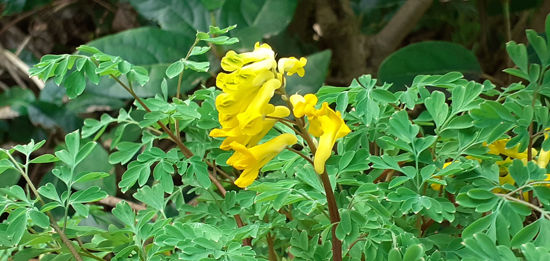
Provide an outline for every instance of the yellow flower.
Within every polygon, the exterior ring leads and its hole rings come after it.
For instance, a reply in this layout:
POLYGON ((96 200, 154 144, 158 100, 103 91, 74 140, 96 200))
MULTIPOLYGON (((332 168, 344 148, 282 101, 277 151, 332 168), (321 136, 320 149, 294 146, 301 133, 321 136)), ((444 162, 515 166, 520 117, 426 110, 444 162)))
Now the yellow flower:
POLYGON ((225 73, 219 73, 216 79, 216 84, 223 92, 233 94, 241 94, 244 92, 248 93, 256 91, 267 81, 276 77, 273 72, 266 69, 255 72, 251 72, 250 67, 249 70, 240 71, 236 71, 229 74, 225 73))
POLYGON ((307 94, 304 96, 302 96, 298 94, 295 94, 290 97, 290 101, 293 107, 293 112, 294 116, 299 118, 304 116, 305 114, 309 117, 315 116, 314 115, 316 111, 315 106, 318 100, 316 96, 312 94, 307 94))
MULTIPOLYGON (((220 146, 220 149, 225 150, 231 150, 230 143, 236 142, 249 147, 256 145, 269 131, 275 124, 278 120, 271 118, 267 118, 262 121, 262 125, 258 134, 254 135, 246 135, 238 128, 231 128, 213 129, 209 135, 213 137, 227 137, 220 146)), ((270 114, 266 115, 271 117, 282 118, 289 116, 290 112, 288 108, 284 106, 275 106, 275 110, 270 114)))
POLYGON ((239 69, 245 65, 254 62, 265 60, 274 60, 275 55, 271 47, 267 44, 262 44, 256 43, 253 51, 239 54, 233 51, 228 51, 221 61, 221 67, 226 71, 234 71, 239 69))
MULTIPOLYGON (((541 150, 538 156, 537 163, 537 165, 541 168, 545 168, 547 167, 549 162, 550 162, 550 151, 546 151, 541 148, 541 150)), ((549 137, 548 133, 545 133, 544 136, 546 141, 549 137)), ((550 131, 550 128, 548 128, 544 130, 546 131, 550 131)))
MULTIPOLYGON (((442 190, 441 189, 442 185, 437 183, 433 183, 429 185, 435 190, 438 191, 442 190)), ((451 165, 453 161, 451 161, 444 163, 444 164, 442 168, 443 169, 444 169, 450 165, 451 165)), ((434 176, 434 178, 439 179, 441 179, 441 176, 434 176)))
POLYGON ((316 112, 314 117, 308 117, 309 123, 309 127, 308 131, 313 135, 319 138, 319 144, 314 157, 314 169, 318 174, 322 174, 325 169, 325 162, 330 156, 334 145, 337 139, 341 138, 348 134, 351 131, 342 118, 340 112, 336 112, 330 108, 326 102, 322 104, 322 108, 316 112))
POLYGON ((236 152, 227 160, 227 164, 232 166, 237 169, 243 171, 239 177, 235 182, 236 185, 242 188, 249 186, 257 178, 259 170, 288 146, 295 144, 298 140, 294 135, 284 133, 264 143, 247 149, 244 145, 234 142, 229 145, 236 152))
POLYGON ((250 99, 250 104, 246 108, 246 110, 241 113, 237 116, 239 123, 239 127, 245 135, 253 135, 257 134, 261 130, 262 122, 267 114, 272 113, 275 109, 273 105, 269 104, 269 102, 273 95, 275 90, 281 87, 281 82, 276 79, 271 79, 264 84, 256 94, 256 95, 252 97, 248 97, 244 94, 241 93, 242 99, 250 99))
POLYGON ((278 69, 279 73, 283 74, 286 73, 290 76, 296 73, 301 77, 303 77, 305 73, 304 67, 307 63, 307 59, 303 57, 299 59, 299 60, 294 57, 289 57, 291 58, 283 58, 279 59, 278 64, 278 69))
MULTIPOLYGON (((506 145, 510 139, 500 139, 487 146, 489 148, 489 152, 490 154, 499 155, 501 154, 512 158, 524 160, 525 162, 526 164, 526 160, 528 156, 527 151, 519 152, 519 145, 517 145, 512 148, 506 148, 506 145)), ((536 149, 532 149, 533 154, 537 153, 536 149)))

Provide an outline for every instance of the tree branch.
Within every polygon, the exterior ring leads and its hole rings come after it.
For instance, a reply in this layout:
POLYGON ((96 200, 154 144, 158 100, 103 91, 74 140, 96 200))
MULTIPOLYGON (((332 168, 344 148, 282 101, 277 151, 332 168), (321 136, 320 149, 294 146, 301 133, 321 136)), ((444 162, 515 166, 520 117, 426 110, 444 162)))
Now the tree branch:
POLYGON ((372 40, 372 51, 371 64, 377 66, 392 52, 400 45, 405 37, 409 34, 432 4, 434 0, 407 0, 404 5, 400 8, 392 18, 376 36, 372 40))

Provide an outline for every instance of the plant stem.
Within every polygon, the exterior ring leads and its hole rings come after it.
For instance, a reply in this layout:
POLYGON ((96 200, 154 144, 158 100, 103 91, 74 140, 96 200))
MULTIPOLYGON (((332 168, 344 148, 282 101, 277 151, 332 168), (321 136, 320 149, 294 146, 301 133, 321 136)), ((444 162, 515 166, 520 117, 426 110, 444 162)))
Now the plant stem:
POLYGON ((274 249, 274 245, 273 238, 270 232, 268 232, 266 236, 268 247, 268 253, 269 261, 277 261, 277 254, 274 249))
MULTIPOLYGON (((71 242, 57 224, 52 214, 47 210, 46 213, 50 219, 50 223, 63 242, 67 247, 73 256, 77 261, 82 261, 82 259, 74 247, 71 242)), ((31 181, 28 175, 26 170, 21 169, 20 163, 15 160, 7 150, 5 152, 16 167, 20 173, 24 178, 35 196, 41 203, 42 205, 46 205, 44 201, 41 197, 33 183, 31 181)))
POLYGON ((506 199, 510 201, 514 201, 515 202, 529 207, 537 211, 543 216, 547 219, 550 220, 550 216, 547 211, 544 210, 535 205, 525 201, 512 197, 506 194, 495 193, 495 195, 506 199))
MULTIPOLYGON (((340 221, 340 217, 338 207, 334 195, 328 174, 325 169, 323 173, 319 175, 323 185, 325 191, 325 195, 327 199, 327 203, 329 211, 329 215, 332 226, 331 232, 332 238, 332 243, 333 261, 342 261, 342 242, 336 236, 336 230, 337 226, 340 221)), ((305 130, 305 126, 304 122, 302 118, 297 119, 299 133, 304 139, 308 145, 312 153, 315 154, 317 149, 316 146, 308 132, 305 130)))
POLYGON ((313 165, 314 164, 313 160, 301 152, 290 147, 287 147, 288 150, 293 152, 300 156, 306 160, 313 165))
MULTIPOLYGON (((331 232, 332 240, 332 250, 333 254, 332 259, 334 261, 342 261, 342 242, 337 238, 336 234, 336 230, 337 226, 340 221, 340 217, 338 208, 326 168, 323 173, 319 175, 324 188, 329 212, 329 216, 332 226, 331 232)), ((298 133, 307 143, 313 156, 316 152, 317 148, 315 143, 310 135, 305 128, 305 122, 303 118, 296 118, 294 123, 298 128, 298 133)), ((289 100, 282 98, 287 103, 292 115, 293 107, 289 100)), ((286 94, 283 89, 282 97, 286 97, 286 94)))

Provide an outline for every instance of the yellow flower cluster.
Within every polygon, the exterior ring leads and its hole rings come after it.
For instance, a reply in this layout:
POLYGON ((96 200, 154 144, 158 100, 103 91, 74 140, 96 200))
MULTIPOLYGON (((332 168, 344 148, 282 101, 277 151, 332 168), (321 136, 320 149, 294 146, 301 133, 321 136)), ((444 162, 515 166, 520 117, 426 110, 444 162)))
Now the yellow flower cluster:
MULTIPOLYGON (((519 159, 525 164, 527 164, 528 156, 527 150, 520 153, 518 149, 519 145, 512 148, 506 148, 506 144, 508 143, 509 139, 500 139, 489 145, 488 146, 490 154, 499 155, 503 155, 507 157, 503 160, 496 162, 500 169, 501 176, 499 178, 500 184, 514 184, 515 182, 508 170, 508 166, 512 165, 513 159, 519 159)), ((538 152, 536 163, 540 168, 546 168, 549 162, 550 158, 550 151, 541 150, 539 153, 536 149, 532 149, 532 155, 537 155, 538 152)), ((546 180, 550 180, 550 174, 547 174, 546 180)), ((548 134, 545 134, 546 138, 548 138, 548 134)))
MULTIPOLYGON (((500 172, 499 181, 500 185, 507 184, 515 184, 515 181, 512 177, 508 169, 508 167, 512 164, 514 159, 519 159, 525 164, 527 164, 528 156, 527 150, 520 152, 519 149, 519 145, 512 148, 506 148, 506 145, 510 139, 500 139, 488 145, 484 144, 489 148, 489 154, 498 155, 502 155, 506 157, 502 160, 495 162, 499 167, 500 172)), ((541 168, 547 168, 550 161, 550 151, 546 151, 542 149, 538 152, 534 147, 532 150, 532 155, 538 155, 536 160, 536 164, 541 168)), ((433 189, 438 191, 442 188, 440 184, 433 183, 431 186, 433 189)), ((443 166, 444 169, 453 162, 447 162, 443 166)), ((547 174, 546 181, 550 181, 550 174, 547 174)), ((497 189, 493 190, 496 192, 501 192, 501 189, 497 189)), ((548 139, 548 133, 545 134, 545 139, 548 139)), ((546 129, 546 131, 550 131, 550 129, 546 129)))
POLYGON ((314 168, 317 173, 320 174, 324 173, 326 160, 330 157, 333 147, 337 139, 341 138, 348 134, 351 131, 342 118, 340 112, 336 112, 328 106, 327 102, 323 103, 320 109, 316 109, 315 106, 318 100, 316 96, 312 94, 308 94, 304 96, 296 94, 290 97, 290 101, 293 107, 293 112, 295 117, 299 118, 307 116, 309 124, 308 132, 314 136, 319 137, 318 146, 314 158, 314 168))
POLYGON ((298 59, 292 57, 275 60, 275 54, 269 45, 256 43, 253 52, 239 53, 230 50, 221 60, 221 68, 229 73, 219 73, 216 79, 216 85, 224 92, 217 97, 215 102, 219 115, 219 119, 222 129, 213 129, 209 135, 213 137, 226 137, 220 147, 224 150, 232 150, 236 152, 227 160, 227 164, 244 171, 234 183, 243 189, 253 183, 262 167, 288 146, 295 144, 297 140, 293 134, 282 134, 262 144, 258 145, 261 140, 276 123, 276 118, 289 117, 290 111, 286 106, 275 106, 269 103, 276 90, 283 86, 284 74, 291 75, 296 73, 300 76, 305 75, 304 67, 308 61, 304 58, 298 59))

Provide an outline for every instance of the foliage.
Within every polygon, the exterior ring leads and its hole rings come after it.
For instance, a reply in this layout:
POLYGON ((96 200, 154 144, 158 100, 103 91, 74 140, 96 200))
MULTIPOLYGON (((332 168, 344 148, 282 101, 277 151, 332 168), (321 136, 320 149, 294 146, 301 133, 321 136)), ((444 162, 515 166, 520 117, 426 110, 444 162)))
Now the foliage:
MULTIPOLYGON (((305 71, 306 78, 286 77, 280 67, 272 77, 284 85, 277 89, 280 105, 286 102, 295 117, 261 117, 278 120, 263 141, 284 133, 297 136, 296 145, 290 146, 261 167, 261 176, 244 190, 233 184, 243 166, 228 160, 234 153, 220 148, 224 140, 211 137, 211 130, 221 127, 220 91, 206 83, 194 92, 186 93, 190 84, 220 65, 207 57, 228 48, 249 47, 264 35, 278 33, 285 24, 270 24, 258 18, 267 8, 294 8, 291 1, 273 1, 265 0, 238 17, 229 11, 214 13, 225 27, 208 26, 208 11, 241 6, 239 1, 201 1, 201 13, 195 16, 174 16, 157 1, 131 1, 146 17, 156 18, 163 29, 182 30, 175 34, 151 27, 132 30, 81 46, 76 54, 46 55, 31 69, 30 74, 62 86, 72 100, 94 91, 120 97, 130 97, 135 101, 130 108, 120 108, 118 112, 84 120, 82 128, 65 135, 64 144, 51 154, 39 152, 46 140, 0 150, 0 174, 15 172, 25 179, 25 184, 0 188, 0 208, 5 217, 0 225, 1 254, 14 260, 26 260, 37 257, 46 260, 275 260, 282 259, 311 260, 339 259, 352 260, 547 260, 550 256, 550 202, 549 159, 550 39, 528 29, 527 38, 537 59, 529 60, 527 46, 512 41, 505 48, 516 67, 504 70, 522 81, 499 87, 489 81, 481 83, 467 80, 460 71, 436 75, 416 75, 405 89, 393 91, 390 83, 381 84, 369 75, 359 77, 346 87, 327 86, 303 90, 323 81, 326 71, 315 67, 316 63, 325 61, 330 54, 321 53, 310 56, 305 71), (323 110, 344 120, 351 132, 342 135, 322 151, 330 156, 319 172, 316 148, 325 145, 313 126, 323 110), (298 92, 314 92, 320 105, 301 115, 296 113, 299 106, 290 95, 298 92), (137 35, 155 36, 150 42, 155 55, 126 51, 140 42, 123 42, 137 35), (37 188, 30 179, 30 165, 49 164, 54 168, 37 188), (116 195, 113 183, 126 195, 131 195, 135 202, 122 200, 112 208, 96 203, 116 195), (124 168, 124 173, 118 182, 113 175, 113 165, 124 168), (186 49, 169 49, 172 40, 186 49), (244 26, 241 32, 232 25, 236 21, 244 26)), ((8 103, 24 114, 31 114, 34 96, 15 88, 5 96, 20 98, 8 103)), ((251 93, 238 93, 237 99, 248 99, 251 93)), ((550 35, 550 15, 546 21, 546 35, 550 35)), ((163 5, 183 8, 169 1, 163 5)), ((184 3, 198 5, 198 0, 184 3)), ((457 65, 449 70, 464 69, 457 65)), ((286 22, 288 17, 275 17, 286 22)))

